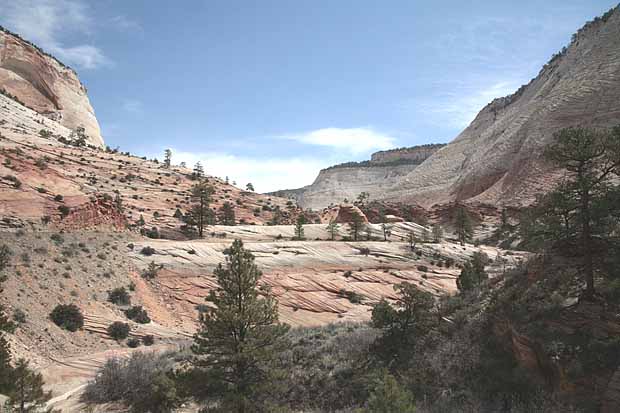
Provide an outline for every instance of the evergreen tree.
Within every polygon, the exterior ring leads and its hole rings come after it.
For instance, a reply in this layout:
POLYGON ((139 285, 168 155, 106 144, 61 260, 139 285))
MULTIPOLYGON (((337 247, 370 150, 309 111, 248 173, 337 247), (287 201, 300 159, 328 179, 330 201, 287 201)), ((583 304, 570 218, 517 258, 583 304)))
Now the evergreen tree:
POLYGON ((488 275, 485 270, 485 266, 488 262, 488 257, 484 254, 480 252, 475 252, 470 260, 464 264, 460 274, 457 280, 457 287, 461 292, 470 291, 481 285, 484 281, 488 279, 488 275))
POLYGON ((32 413, 45 411, 46 404, 51 398, 51 392, 44 391, 43 387, 44 383, 42 375, 31 370, 27 361, 23 359, 19 359, 11 374, 11 378, 13 382, 12 389, 9 394, 9 399, 7 404, 17 412, 24 413, 32 413))
POLYGON ((304 234, 304 225, 306 222, 305 216, 302 214, 300 214, 297 219, 296 222, 294 231, 295 233, 295 239, 300 240, 301 240, 305 239, 304 234))
POLYGON ((340 228, 340 226, 333 217, 329 222, 325 230, 329 233, 331 241, 334 241, 337 234, 340 228))
POLYGON ((115 195, 114 202, 115 207, 118 212, 122 214, 124 210, 122 198, 119 191, 117 190, 115 195))
POLYGON ((236 220, 235 213, 233 205, 229 202, 225 202, 220 210, 219 221, 222 225, 232 226, 236 225, 236 220))
POLYGON ((409 243, 410 249, 411 251, 415 251, 415 247, 417 242, 417 238, 414 231, 412 230, 410 230, 407 234, 407 242, 409 243))
POLYGON ((431 294, 420 290, 412 284, 406 282, 393 286, 399 297, 393 305, 383 299, 373 307, 371 322, 372 326, 382 330, 382 334, 378 337, 373 345, 373 353, 389 368, 394 370, 404 368, 415 350, 416 337, 425 335, 436 322, 436 317, 433 312, 435 301, 431 294))
POLYGON ((392 231, 392 225, 388 224, 384 222, 384 223, 381 224, 381 228, 383 233, 384 239, 384 241, 386 241, 390 238, 392 231))
POLYGON ((351 218, 351 222, 349 222, 349 232, 351 237, 355 241, 357 241, 360 233, 364 227, 364 222, 362 218, 359 214, 355 213, 353 213, 351 218))
POLYGON ((443 237, 443 229, 439 223, 433 225, 432 230, 433 236, 433 240, 435 243, 439 243, 442 241, 443 237))
MULTIPOLYGON (((13 383, 11 377, 12 368, 10 363, 11 355, 9 345, 5 335, 14 331, 15 326, 9 319, 4 308, 0 303, 0 393, 6 394, 10 390, 13 383)), ((5 261, 0 262, 0 285, 7 279, 1 272, 9 264, 10 251, 6 245, 4 245, 0 247, 0 258, 2 258, 2 253, 6 254, 5 261)), ((3 290, 0 286, 0 294, 3 290)))
POLYGON ((269 223, 272 225, 280 225, 282 218, 282 212, 279 206, 276 206, 273 211, 272 213, 272 217, 269 223))
POLYGON ((409 391, 399 384, 395 377, 386 371, 383 376, 375 382, 375 386, 371 394, 366 407, 363 411, 367 413, 415 413, 414 397, 409 391))
POLYGON ((204 177, 204 169, 201 163, 199 162, 197 162, 194 167, 192 174, 192 179, 200 179, 204 177))
POLYGON ((192 203, 186 222, 191 227, 196 227, 200 238, 203 238, 204 226, 213 224, 214 218, 213 210, 209 206, 215 191, 213 187, 205 182, 200 182, 192 187, 191 194, 192 203))
POLYGON ((545 208, 537 217, 535 225, 530 226, 543 242, 551 241, 554 245, 559 246, 566 252, 580 257, 586 286, 584 298, 592 299, 595 293, 594 274, 596 265, 604 260, 595 259, 596 255, 609 248, 614 248, 615 229, 617 228, 620 209, 617 200, 620 192, 614 180, 620 175, 620 126, 610 131, 602 131, 585 128, 569 128, 561 131, 555 135, 555 141, 545 149, 544 157, 567 172, 565 179, 555 190, 543 198, 538 205, 545 208))
POLYGON ((462 246, 466 241, 471 241, 473 236, 473 230, 472 226, 471 219, 469 215, 463 206, 459 206, 457 210, 454 224, 456 233, 459 241, 462 246))
POLYGON ((248 183, 246 186, 246 190, 249 191, 253 192, 255 191, 254 187, 252 183, 248 183))
POLYGON ((141 214, 138 221, 137 221, 136 225, 140 226, 141 227, 145 225, 145 221, 142 214, 141 214))
POLYGON ((171 164, 172 151, 170 149, 166 149, 164 153, 164 167, 166 168, 170 168, 171 164))
POLYGON ((214 380, 221 385, 219 394, 222 411, 239 413, 261 411, 262 400, 272 380, 269 364, 287 344, 284 337, 288 330, 288 325, 278 323, 278 312, 277 303, 266 289, 259 293, 258 284, 262 274, 255 264, 253 255, 243 247, 243 243, 236 239, 226 253, 226 262, 224 267, 221 263, 214 272, 219 288, 211 292, 207 300, 214 305, 200 315, 200 328, 196 335, 192 351, 199 356, 194 362, 197 370, 205 372, 211 386, 214 380))

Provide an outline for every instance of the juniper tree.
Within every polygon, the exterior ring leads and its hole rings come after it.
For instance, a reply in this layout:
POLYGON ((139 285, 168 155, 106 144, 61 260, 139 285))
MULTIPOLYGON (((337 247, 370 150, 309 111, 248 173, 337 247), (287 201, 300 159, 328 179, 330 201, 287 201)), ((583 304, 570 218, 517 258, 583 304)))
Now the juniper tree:
POLYGON ((213 223, 213 212, 209 206, 212 198, 211 198, 215 191, 213 187, 205 182, 200 182, 192 187, 191 194, 191 198, 192 204, 186 220, 186 223, 191 226, 195 226, 197 229, 199 237, 202 238, 205 226, 213 223))
POLYGON ((340 228, 340 226, 336 221, 336 220, 332 218, 326 227, 326 231, 329 233, 331 241, 334 241, 337 234, 340 228))
POLYGON ((213 386, 215 381, 219 388, 219 399, 221 410, 241 413, 259 411, 263 398, 272 381, 272 372, 269 365, 286 346, 287 342, 284 337, 288 330, 288 325, 279 323, 277 302, 266 288, 260 288, 259 284, 262 274, 254 262, 254 256, 243 247, 242 241, 236 239, 227 251, 225 265, 220 264, 214 272, 219 288, 211 291, 207 299, 212 305, 199 316, 200 327, 194 338, 193 352, 198 356, 193 362, 196 370, 207 377, 204 386, 213 386))

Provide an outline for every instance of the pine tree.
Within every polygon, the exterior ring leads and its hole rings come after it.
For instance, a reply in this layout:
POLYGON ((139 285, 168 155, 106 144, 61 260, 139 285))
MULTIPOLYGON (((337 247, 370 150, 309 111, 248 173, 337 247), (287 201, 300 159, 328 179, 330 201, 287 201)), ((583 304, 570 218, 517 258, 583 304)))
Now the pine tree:
POLYGON ((297 219, 296 222, 294 232, 295 230, 295 239, 297 240, 301 240, 305 239, 304 234, 304 225, 306 222, 305 216, 302 214, 300 214, 297 219))
POLYGON ((46 404, 51 398, 51 392, 44 391, 43 387, 44 383, 42 375, 31 370, 28 362, 24 359, 19 359, 11 374, 11 378, 13 382, 12 389, 9 394, 9 399, 7 404, 13 408, 16 412, 25 413, 32 413, 45 410, 46 404))
POLYGON ((164 167, 166 168, 170 168, 171 164, 172 151, 170 149, 166 149, 164 153, 164 167))
POLYGON ((220 224, 230 226, 236 225, 236 220, 235 213, 233 205, 229 202, 225 202, 220 209, 219 220, 220 224))
POLYGON ((456 233, 459 241, 462 246, 466 241, 471 241, 473 236, 473 230, 471 220, 467 212, 463 206, 459 206, 456 213, 455 223, 454 224, 456 233))
POLYGON ((364 222, 362 218, 359 214, 353 213, 351 218, 351 222, 349 224, 349 232, 354 241, 358 241, 359 234, 362 230, 364 226, 364 222))
POLYGON ((388 224, 384 222, 384 223, 381 224, 381 226, 384 238, 384 241, 386 241, 391 237, 392 229, 392 225, 388 224))
POLYGON ((440 224, 439 225, 438 223, 433 225, 432 230, 433 236, 433 240, 435 243, 439 243, 442 241, 443 237, 443 230, 440 224))
POLYGON ((249 191, 253 192, 255 191, 254 187, 252 183, 248 183, 246 186, 246 190, 249 191))
POLYGON ((488 261, 488 257, 480 252, 475 252, 470 260, 464 264, 460 274, 457 280, 457 288, 461 291, 470 291, 481 285, 484 281, 488 279, 488 275, 485 270, 485 266, 488 261))
POLYGON ((224 267, 221 263, 214 272, 219 288, 211 292, 207 300, 214 306, 200 316, 200 328, 196 335, 192 350, 198 357, 195 361, 195 367, 200 371, 206 372, 210 381, 218 381, 222 388, 222 395, 220 401, 222 410, 241 413, 259 411, 262 398, 272 379, 269 364, 286 345, 285 335, 289 326, 279 323, 277 302, 266 289, 259 293, 258 284, 262 274, 255 264, 253 255, 243 247, 243 243, 236 239, 226 253, 226 262, 224 267))
POLYGON ((340 225, 332 218, 329 222, 325 230, 329 233, 331 241, 334 241, 337 234, 340 228, 340 225))
POLYGON ((204 169, 201 163, 199 162, 197 162, 194 167, 192 175, 192 179, 201 179, 204 175, 204 169))
POLYGON ((375 382, 375 386, 371 394, 366 407, 363 411, 366 413, 415 413, 414 397, 408 390, 399 384, 395 377, 386 371, 382 377, 375 382))
POLYGON ((191 205, 188 219, 186 219, 186 223, 191 226, 195 226, 197 229, 199 237, 203 238, 204 227, 207 225, 213 224, 214 218, 213 210, 210 209, 209 205, 211 201, 211 198, 215 191, 213 187, 205 182, 200 182, 192 187, 191 194, 192 205, 191 205))

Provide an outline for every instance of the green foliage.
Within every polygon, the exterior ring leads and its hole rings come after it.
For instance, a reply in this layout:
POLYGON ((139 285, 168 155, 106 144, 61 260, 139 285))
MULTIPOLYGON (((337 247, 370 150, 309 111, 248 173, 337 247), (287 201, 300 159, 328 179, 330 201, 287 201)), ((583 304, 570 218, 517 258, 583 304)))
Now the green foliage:
POLYGON ((471 219, 464 206, 458 206, 454 223, 455 230, 459 241, 462 245, 466 242, 470 242, 473 237, 473 229, 471 219))
POLYGON ((153 261, 151 261, 145 270, 142 271, 142 276, 147 279, 153 279, 157 277, 159 271, 163 268, 163 264, 158 265, 153 261))
POLYGON ((215 222, 215 216, 213 210, 208 206, 212 200, 212 196, 215 192, 215 189, 210 185, 205 182, 200 182, 192 187, 191 194, 191 200, 192 204, 188 213, 185 218, 185 222, 188 227, 196 229, 200 238, 203 238, 204 227, 207 225, 213 225, 215 222))
MULTIPOLYGON (((10 248, 5 244, 4 244, 0 246, 0 272, 4 271, 9 265, 11 260, 12 252, 10 248)), ((0 275, 0 283, 2 280, 2 275, 0 275)))
POLYGON ((129 324, 117 321, 108 326, 107 331, 108 335, 112 338, 117 341, 123 340, 123 339, 127 338, 130 332, 130 328, 129 324))
POLYGON ((58 211, 60 212, 62 219, 70 214, 70 209, 68 206, 64 205, 59 205, 58 207, 58 211))
POLYGON ((69 331, 74 332, 83 327, 84 323, 84 318, 79 308, 74 304, 58 304, 50 314, 50 318, 56 325, 69 331))
POLYGON ((236 225, 235 211, 234 210, 233 204, 229 202, 225 202, 220 209, 218 218, 221 225, 233 226, 236 225))
POLYGON ((464 264, 460 274, 457 280, 457 287, 461 292, 470 291, 476 288, 489 278, 485 270, 485 266, 489 261, 487 256, 480 252, 475 252, 470 260, 464 264))
POLYGON ((375 382, 374 388, 372 391, 366 407, 363 411, 370 413, 412 413, 416 412, 413 395, 401 385, 398 382, 394 376, 386 372, 383 376, 375 382))
POLYGON ((167 354, 159 355, 155 353, 134 351, 128 359, 111 358, 107 360, 104 366, 100 368, 94 380, 87 385, 82 396, 82 401, 91 404, 102 404, 112 402, 123 402, 134 413, 166 413, 171 412, 181 403, 175 383, 171 377, 172 363, 167 354))
POLYGON ((43 390, 44 383, 42 375, 30 369, 29 364, 25 359, 19 359, 10 374, 12 382, 12 387, 9 393, 9 399, 6 406, 17 411, 25 413, 30 412, 34 413, 36 412, 45 411, 47 401, 51 399, 51 392, 43 390))
POLYGON ((294 229, 295 235, 294 239, 298 240, 302 240, 305 239, 304 234, 304 227, 303 227, 306 222, 305 216, 302 214, 300 214, 297 219, 295 224, 295 228, 294 229))
POLYGON ((124 311, 127 318, 141 324, 148 324, 151 320, 146 310, 141 306, 134 306, 124 311))
POLYGON ((246 186, 246 190, 249 191, 253 192, 255 191, 254 187, 252 183, 248 183, 246 186))
POLYGON ((340 226, 332 217, 326 227, 326 231, 329 233, 330 239, 330 240, 334 241, 336 236, 337 235, 340 228, 340 226))
POLYGON ((373 346, 376 355, 388 368, 402 368, 406 366, 414 349, 416 337, 424 335, 435 324, 434 315, 435 302, 431 294, 420 290, 412 284, 403 283, 393 286, 399 297, 392 306, 384 299, 374 306, 372 311, 371 326, 382 330, 382 334, 376 341, 373 346))
POLYGON ((118 287, 108 292, 108 301, 114 304, 119 305, 129 305, 131 302, 131 297, 127 290, 123 287, 118 287))
POLYGON ((267 290, 258 291, 258 283, 262 274, 255 264, 253 255, 243 248, 243 243, 236 239, 226 254, 226 266, 219 265, 214 272, 220 289, 211 292, 207 300, 215 306, 200 315, 200 328, 195 337, 195 342, 192 350, 198 356, 195 361, 195 366, 198 372, 206 374, 216 383, 220 384, 219 400, 224 411, 250 411, 258 408, 264 395, 259 389, 269 385, 271 376, 268 364, 287 345, 284 336, 288 330, 288 326, 279 323, 277 303, 267 290))
POLYGON ((351 222, 349 222, 349 233, 351 237, 354 241, 358 241, 359 235, 365 226, 362 218, 359 214, 353 213, 351 218, 351 222))

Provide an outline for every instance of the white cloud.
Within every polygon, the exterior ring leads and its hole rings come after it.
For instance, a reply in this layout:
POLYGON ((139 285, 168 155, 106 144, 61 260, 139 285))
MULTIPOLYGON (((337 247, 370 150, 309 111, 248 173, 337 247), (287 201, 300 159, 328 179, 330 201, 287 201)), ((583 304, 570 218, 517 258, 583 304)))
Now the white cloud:
POLYGON ((138 100, 132 99, 127 99, 123 101, 122 106, 123 110, 127 112, 132 114, 139 115, 144 113, 144 108, 142 102, 138 100))
POLYGON ((294 140, 298 142, 311 145, 324 146, 347 151, 354 155, 366 153, 375 150, 389 149, 395 147, 395 139, 391 137, 375 131, 370 128, 325 128, 299 134, 285 135, 281 138, 294 140))
POLYGON ((60 39, 68 33, 75 32, 86 35, 90 34, 94 24, 88 14, 88 8, 82 1, 76 0, 0 0, 0 21, 10 29, 58 58, 65 63, 86 69, 93 69, 110 62, 100 49, 90 44, 66 45, 60 39))
POLYGON ((118 15, 109 20, 118 29, 122 31, 135 32, 142 32, 143 28, 141 24, 136 21, 131 19, 124 15, 118 15))
MULTIPOLYGON (((178 164, 185 161, 190 169, 200 160, 205 170, 206 174, 223 178, 227 175, 231 183, 235 180, 238 187, 244 187, 250 181, 258 192, 268 192, 283 189, 289 189, 301 187, 312 183, 320 170, 328 166, 328 162, 313 158, 273 158, 269 159, 244 157, 237 156, 226 153, 209 152, 205 153, 195 153, 172 150, 173 154, 172 159, 173 164, 178 164)), ((161 153, 153 157, 161 157, 161 153)))
POLYGON ((508 95, 515 92, 519 86, 519 82, 511 81, 501 81, 493 83, 489 86, 477 89, 472 86, 463 86, 454 88, 452 92, 437 96, 433 96, 431 100, 422 101, 418 100, 406 102, 403 106, 408 110, 412 110, 418 113, 422 118, 435 124, 444 126, 446 125, 461 129, 467 127, 474 119, 479 112, 484 107, 494 99, 508 95))

